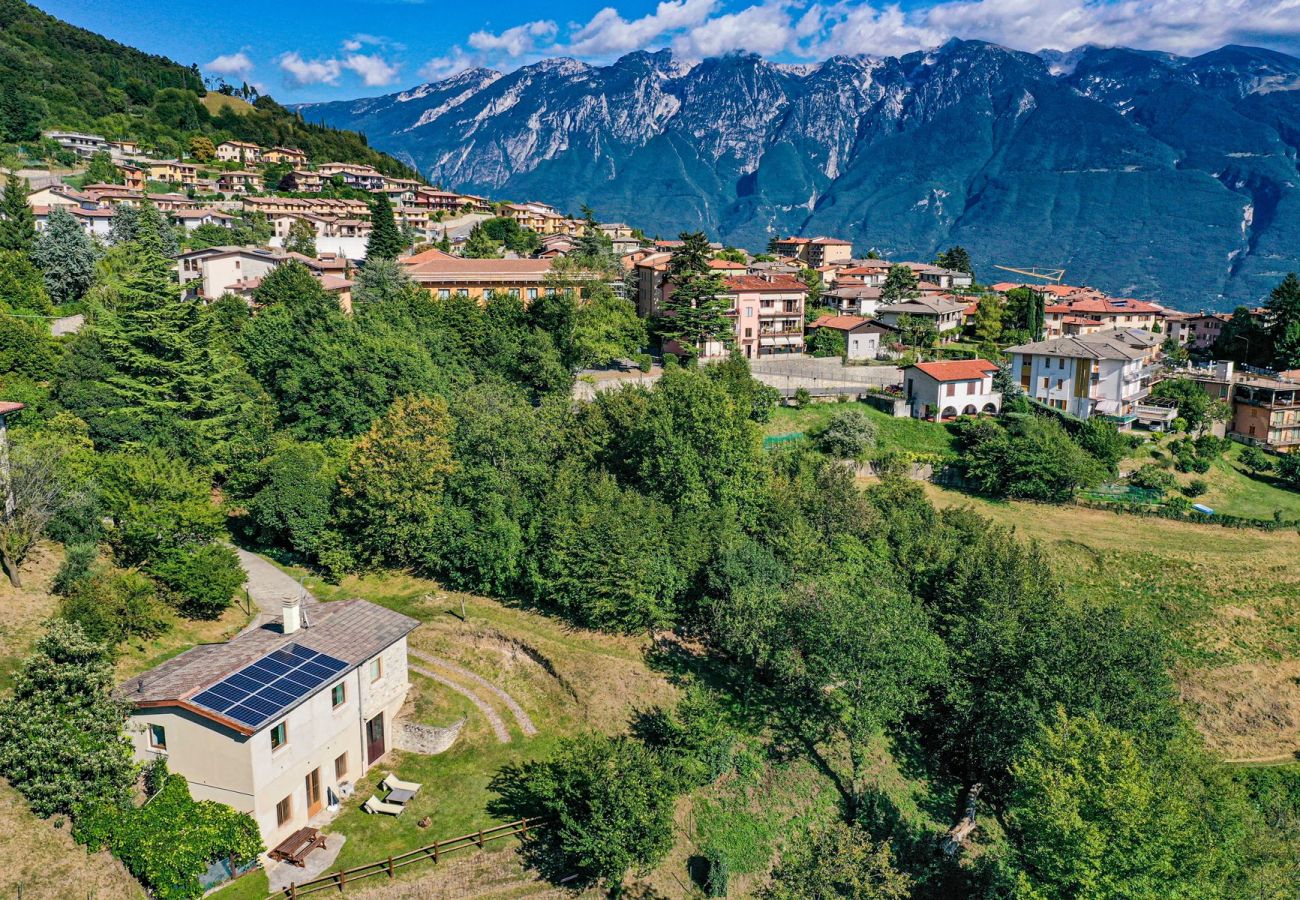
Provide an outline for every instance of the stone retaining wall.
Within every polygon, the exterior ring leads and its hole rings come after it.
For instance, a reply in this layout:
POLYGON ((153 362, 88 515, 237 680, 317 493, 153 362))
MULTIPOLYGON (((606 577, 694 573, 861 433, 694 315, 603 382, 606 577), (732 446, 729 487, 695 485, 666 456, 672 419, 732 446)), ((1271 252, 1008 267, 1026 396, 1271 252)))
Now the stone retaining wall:
POLYGON ((398 721, 393 736, 393 745, 396 749, 430 755, 435 755, 447 751, 454 743, 466 722, 465 717, 447 727, 437 727, 418 723, 398 721))

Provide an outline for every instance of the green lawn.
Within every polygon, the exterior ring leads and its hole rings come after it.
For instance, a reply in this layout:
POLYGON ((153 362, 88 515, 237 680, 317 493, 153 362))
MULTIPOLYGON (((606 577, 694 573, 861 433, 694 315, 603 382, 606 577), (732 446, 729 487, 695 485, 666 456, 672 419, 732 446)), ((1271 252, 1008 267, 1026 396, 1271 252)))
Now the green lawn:
POLYGON ((953 436, 945 425, 909 418, 895 418, 864 403, 813 403, 801 409, 787 406, 778 407, 764 429, 765 437, 799 432, 809 434, 826 424, 835 412, 851 406, 867 413, 877 427, 877 439, 880 450, 902 450, 918 453, 952 455, 953 436))
MULTIPOLYGON (((1209 485, 1206 493, 1193 499, 1222 514, 1252 518, 1273 519, 1279 510, 1284 521, 1300 520, 1300 493, 1278 485, 1269 475, 1254 476, 1240 462, 1240 455, 1247 447, 1234 441, 1226 454, 1215 462, 1209 472, 1202 474, 1173 472, 1181 486, 1198 479, 1203 480, 1209 485)), ((1145 444, 1139 448, 1121 466, 1126 470, 1140 467, 1152 461, 1152 450, 1159 450, 1165 453, 1164 462, 1168 462, 1168 446, 1170 441, 1167 437, 1157 445, 1145 444)))

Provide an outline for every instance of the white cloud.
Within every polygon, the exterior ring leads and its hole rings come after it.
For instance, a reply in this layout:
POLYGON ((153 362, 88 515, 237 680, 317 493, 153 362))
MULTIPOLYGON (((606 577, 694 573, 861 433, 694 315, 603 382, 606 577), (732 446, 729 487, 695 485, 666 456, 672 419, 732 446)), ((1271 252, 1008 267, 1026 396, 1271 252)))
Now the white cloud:
POLYGON ((427 81, 436 81, 451 77, 461 72, 480 64, 479 58, 468 55, 460 46, 453 46, 446 54, 429 59, 419 70, 419 76, 427 81))
POLYGON ((204 65, 203 69, 214 74, 237 77, 243 80, 254 69, 254 65, 244 50, 233 53, 220 55, 204 65))
POLYGON ((775 1, 748 7, 736 12, 715 16, 674 38, 672 45, 675 55, 691 59, 720 55, 734 51, 749 51, 766 55, 774 55, 785 52, 797 52, 801 49, 794 14, 799 11, 797 6, 784 0, 775 1))
POLYGON ((325 59, 305 60, 297 51, 286 53, 279 58, 279 66, 285 72, 288 79, 296 86, 305 86, 315 84, 323 84, 336 85, 341 74, 341 65, 337 59, 325 59))
POLYGON ((370 87, 376 87, 389 85, 394 81, 400 68, 398 64, 390 63, 377 54, 370 55, 355 53, 346 57, 342 62, 342 67, 353 72, 361 77, 365 86, 370 87))
POLYGON ((517 58, 532 52, 542 43, 550 43, 556 36, 558 29, 555 22, 548 20, 540 20, 513 27, 499 33, 494 33, 483 30, 472 33, 466 42, 474 49, 486 53, 498 52, 508 57, 517 58))
POLYGON ((644 48, 668 33, 697 25, 707 20, 718 6, 718 0, 667 0, 659 3, 654 12, 641 18, 630 21, 626 20, 612 6, 601 9, 586 25, 574 26, 566 49, 567 53, 578 56, 619 54, 644 48))

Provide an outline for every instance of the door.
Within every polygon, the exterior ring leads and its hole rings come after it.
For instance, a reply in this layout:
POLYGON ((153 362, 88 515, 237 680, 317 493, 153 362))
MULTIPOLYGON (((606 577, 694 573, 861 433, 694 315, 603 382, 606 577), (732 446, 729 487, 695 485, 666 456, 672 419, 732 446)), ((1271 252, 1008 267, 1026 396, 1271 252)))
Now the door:
POLYGON ((307 814, 309 819, 321 810, 322 804, 320 769, 316 768, 306 776, 307 814))
POLYGON ((381 713, 366 723, 367 761, 372 764, 385 754, 383 713, 381 713))

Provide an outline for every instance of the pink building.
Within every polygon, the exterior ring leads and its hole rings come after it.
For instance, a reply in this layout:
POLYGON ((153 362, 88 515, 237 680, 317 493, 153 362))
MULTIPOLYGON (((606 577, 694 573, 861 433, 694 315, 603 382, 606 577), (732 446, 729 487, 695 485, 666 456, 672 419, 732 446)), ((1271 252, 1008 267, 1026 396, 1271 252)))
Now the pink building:
MULTIPOLYGON (((723 277, 730 308, 727 313, 734 321, 733 344, 748 359, 803 353, 804 348, 804 309, 807 293, 807 287, 794 276, 776 273, 727 275, 723 277)), ((725 357, 730 349, 720 342, 711 342, 701 349, 700 358, 711 359, 725 357)), ((654 308, 648 311, 649 316, 656 314, 673 289, 672 282, 662 280, 655 295, 654 308)), ((671 343, 664 348, 669 352, 680 353, 683 349, 671 343)))

